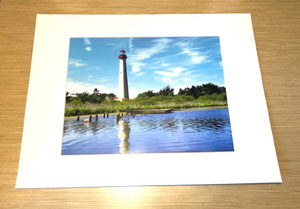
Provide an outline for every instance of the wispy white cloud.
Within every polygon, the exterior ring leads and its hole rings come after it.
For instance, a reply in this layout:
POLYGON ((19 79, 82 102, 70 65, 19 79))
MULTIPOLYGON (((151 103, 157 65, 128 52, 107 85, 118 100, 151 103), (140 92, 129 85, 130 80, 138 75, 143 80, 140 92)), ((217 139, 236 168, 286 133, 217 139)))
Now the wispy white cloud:
POLYGON ((86 45, 91 45, 91 41, 87 38, 84 38, 83 40, 86 45))
POLYGON ((185 42, 177 42, 176 45, 180 47, 186 47, 187 45, 187 43, 185 42))
POLYGON ((147 59, 151 58, 151 57, 160 53, 164 51, 168 46, 168 44, 172 41, 169 39, 165 38, 159 39, 152 41, 152 44, 148 47, 142 48, 138 48, 134 50, 133 40, 132 37, 129 41, 129 47, 133 52, 127 55, 131 58, 128 64, 131 65, 132 71, 132 73, 138 73, 140 74, 135 74, 138 76, 142 75, 140 72, 142 67, 146 65, 147 59))
POLYGON ((75 59, 69 59, 69 64, 68 62, 69 66, 70 66, 78 68, 79 67, 85 66, 87 65, 83 62, 79 60, 75 59))
POLYGON ((161 79, 163 83, 170 85, 172 85, 174 82, 171 78, 163 77, 161 79))
POLYGON ((129 40, 128 45, 129 50, 133 50, 133 44, 132 43, 133 39, 132 36, 129 40))
POLYGON ((101 68, 97 66, 94 66, 90 65, 88 66, 87 66, 86 70, 101 70, 101 68))
POLYGON ((93 50, 92 49, 90 46, 89 46, 85 48, 87 52, 88 50, 88 52, 93 50))
POLYGON ((86 51, 90 52, 88 51, 92 51, 91 42, 88 38, 84 38, 83 41, 86 46, 86 48, 85 46, 86 51))
POLYGON ((68 72, 71 73, 87 71, 93 70, 100 71, 101 69, 100 67, 87 64, 81 60, 77 59, 71 59, 73 58, 69 59, 69 64, 68 62, 69 67, 68 72))
POLYGON ((118 45, 114 42, 106 42, 105 45, 110 46, 115 46, 118 45))
POLYGON ((196 64, 200 64, 206 61, 207 61, 208 56, 207 58, 207 56, 200 55, 200 52, 195 50, 196 49, 188 48, 184 48, 182 52, 180 53, 185 54, 186 54, 191 58, 189 59, 193 62, 192 63, 196 64))
MULTIPOLYGON (((162 83, 173 86, 176 86, 177 83, 181 83, 180 82, 184 77, 182 76, 185 76, 185 72, 188 70, 185 68, 180 67, 176 67, 174 68, 170 68, 164 71, 155 71, 156 75, 157 74, 162 76, 158 78, 162 83)), ((187 71, 186 75, 190 74, 187 71)))
POLYGON ((130 64, 132 65, 132 71, 133 73, 137 73, 140 72, 141 68, 141 67, 145 65, 145 63, 138 62, 134 62, 130 64))
POLYGON ((186 68, 178 67, 174 68, 171 68, 167 71, 155 71, 156 74, 158 74, 169 77, 176 77, 180 76, 180 75, 182 72, 187 70, 186 68))
POLYGON ((140 48, 136 50, 134 56, 136 60, 144 60, 149 58, 164 51, 167 47, 171 40, 166 38, 162 38, 164 39, 158 39, 152 42, 155 43, 151 46, 146 48, 140 48))
POLYGON ((143 72, 139 72, 135 74, 137 77, 141 76, 145 74, 145 72, 141 71, 143 72))
POLYGON ((170 63, 162 63, 161 65, 162 67, 166 67, 170 66, 170 63))

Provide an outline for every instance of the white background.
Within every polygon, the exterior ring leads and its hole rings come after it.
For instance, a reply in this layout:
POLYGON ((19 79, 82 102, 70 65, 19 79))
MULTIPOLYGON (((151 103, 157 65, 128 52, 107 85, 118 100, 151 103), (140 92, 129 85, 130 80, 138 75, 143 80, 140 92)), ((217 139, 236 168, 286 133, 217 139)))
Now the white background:
POLYGON ((206 184, 253 183, 280 183, 281 179, 264 94, 250 15, 246 14, 206 14, 202 15, 37 15, 30 79, 25 116, 19 169, 16 188, 76 187, 143 185, 173 185, 206 184), (166 154, 131 154, 123 155, 119 154, 105 155, 61 155, 64 118, 65 95, 70 37, 169 37, 173 36, 220 36, 222 58, 234 146, 235 152, 170 153, 166 154))

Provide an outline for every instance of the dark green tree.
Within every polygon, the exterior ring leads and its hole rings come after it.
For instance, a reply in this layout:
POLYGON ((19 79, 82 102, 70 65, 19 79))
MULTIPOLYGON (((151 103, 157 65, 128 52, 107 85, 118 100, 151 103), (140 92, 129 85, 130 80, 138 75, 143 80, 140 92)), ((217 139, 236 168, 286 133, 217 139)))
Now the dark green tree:
POLYGON ((169 85, 165 87, 158 92, 159 95, 168 96, 174 96, 174 90, 172 87, 171 89, 169 85))
POLYGON ((100 92, 96 87, 93 92, 93 94, 99 95, 100 92))
POLYGON ((82 103, 91 102, 89 101, 90 99, 89 94, 86 92, 82 92, 84 93, 77 93, 75 94, 76 96, 81 102, 82 103))

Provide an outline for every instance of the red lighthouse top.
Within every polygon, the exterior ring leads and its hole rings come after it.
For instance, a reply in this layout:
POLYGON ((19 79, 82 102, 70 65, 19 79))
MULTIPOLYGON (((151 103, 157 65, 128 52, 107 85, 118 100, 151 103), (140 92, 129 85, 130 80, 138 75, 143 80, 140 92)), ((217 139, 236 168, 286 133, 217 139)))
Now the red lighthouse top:
POLYGON ((127 54, 126 56, 125 51, 123 48, 120 52, 122 53, 119 55, 119 59, 127 59, 127 54))

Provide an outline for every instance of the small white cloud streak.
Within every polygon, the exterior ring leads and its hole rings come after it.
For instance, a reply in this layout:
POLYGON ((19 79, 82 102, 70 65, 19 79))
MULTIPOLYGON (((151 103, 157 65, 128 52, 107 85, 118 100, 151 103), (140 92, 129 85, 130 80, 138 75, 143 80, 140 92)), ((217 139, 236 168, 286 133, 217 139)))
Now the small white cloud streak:
POLYGON ((192 62, 196 64, 198 64, 203 63, 206 59, 206 57, 204 56, 196 56, 198 57, 194 56, 196 57, 192 57, 192 62))
POLYGON ((140 72, 136 74, 137 77, 141 76, 145 74, 145 72, 140 72))
POLYGON ((132 68, 132 72, 135 73, 139 72, 140 70, 137 66, 133 66, 132 68))
POLYGON ((130 51, 131 50, 133 49, 133 43, 132 45, 133 38, 130 38, 129 41, 128 46, 130 51))
POLYGON ((185 42, 177 42, 176 45, 178 45, 180 47, 186 47, 187 45, 187 43, 185 42))
POLYGON ((88 46, 89 47, 84 48, 86 49, 86 51, 90 52, 88 51, 92 51, 92 48, 88 46))
POLYGON ((145 63, 135 62, 130 64, 132 65, 132 73, 136 73, 140 72, 141 68, 141 67, 145 65, 145 63))
POLYGON ((79 60, 74 59, 70 59, 68 64, 70 65, 68 66, 72 66, 77 68, 80 67, 87 65, 79 60))
POLYGON ((68 65, 70 65, 68 66, 73 68, 68 68, 70 69, 69 74, 71 71, 71 73, 80 71, 85 70, 83 71, 94 70, 101 70, 101 68, 97 66, 88 65, 80 60, 76 59, 70 59, 68 65), (73 69, 76 68, 77 70, 73 69))
POLYGON ((117 44, 113 42, 106 42, 105 45, 110 46, 116 46, 117 44))
POLYGON ((208 56, 201 56, 199 52, 192 50, 188 48, 184 48, 182 52, 182 54, 186 54, 191 57, 191 61, 195 64, 200 64, 206 61, 207 57, 208 56))
POLYGON ((86 45, 91 45, 91 41, 87 38, 84 38, 83 40, 86 45))
POLYGON ((168 84, 173 84, 174 83, 172 79, 171 78, 163 77, 161 79, 163 83, 168 84))
POLYGON ((161 65, 162 67, 166 67, 170 66, 170 63, 162 63, 161 65))
POLYGON ((158 74, 169 77, 173 77, 172 78, 180 76, 180 75, 182 72, 188 70, 186 69, 181 67, 177 67, 175 68, 170 69, 167 71, 155 71, 156 74, 158 74))

